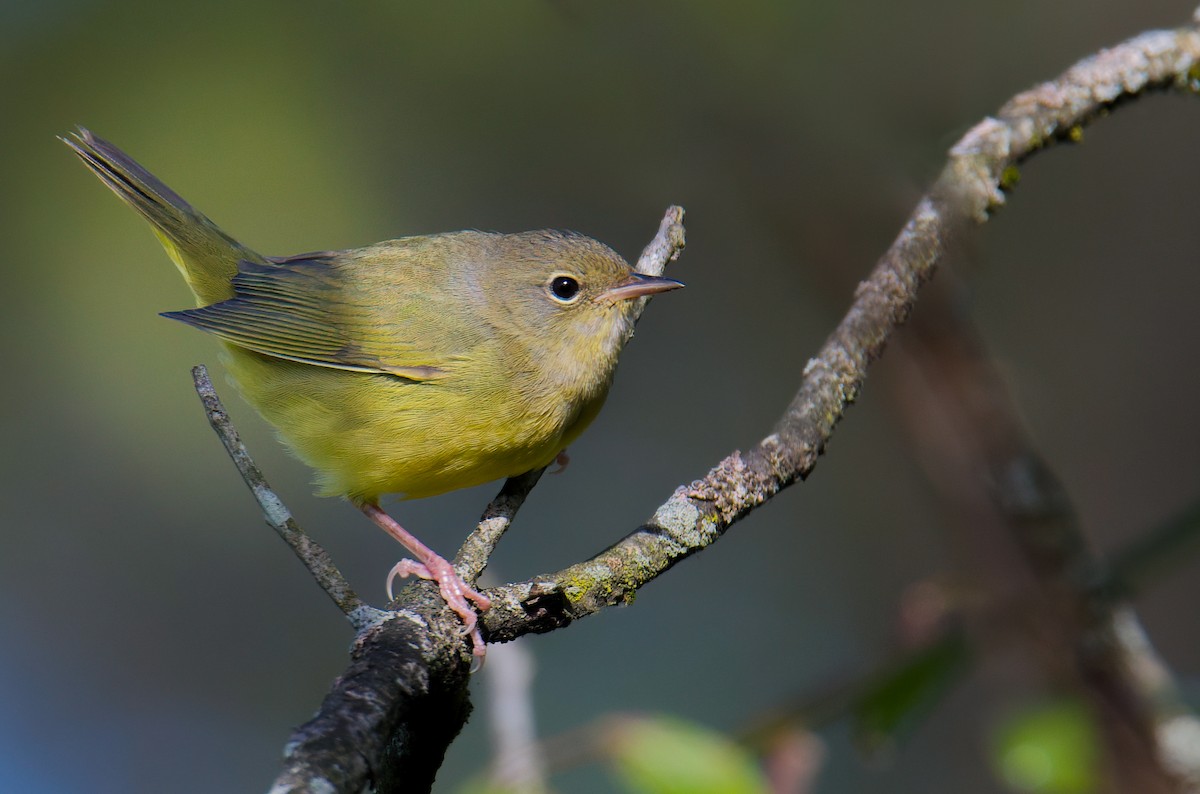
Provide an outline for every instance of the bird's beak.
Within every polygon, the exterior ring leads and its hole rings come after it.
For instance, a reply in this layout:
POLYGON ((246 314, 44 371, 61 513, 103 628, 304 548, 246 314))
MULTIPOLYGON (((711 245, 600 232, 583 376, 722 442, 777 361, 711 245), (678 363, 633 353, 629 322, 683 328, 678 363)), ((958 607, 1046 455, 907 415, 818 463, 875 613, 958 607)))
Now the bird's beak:
POLYGON ((684 287, 684 283, 674 279, 656 276, 651 276, 633 272, 627 280, 601 293, 596 297, 600 300, 614 302, 647 296, 684 287))

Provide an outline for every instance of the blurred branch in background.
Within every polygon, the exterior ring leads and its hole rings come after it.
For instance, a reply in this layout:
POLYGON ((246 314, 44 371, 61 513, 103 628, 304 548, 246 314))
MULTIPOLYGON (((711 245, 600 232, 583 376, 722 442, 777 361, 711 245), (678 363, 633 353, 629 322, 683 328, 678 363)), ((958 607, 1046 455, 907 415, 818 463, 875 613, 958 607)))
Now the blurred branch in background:
MULTIPOLYGON (((613 713, 544 740, 539 747, 551 772, 558 772, 603 761, 615 779, 622 783, 618 790, 636 792, 695 792, 706 794, 808 794, 820 768, 825 746, 816 736, 798 728, 775 735, 761 765, 751 753, 727 737, 701 725, 666 715, 613 713)), ((515 794, 523 789, 468 787, 470 794, 515 794)))
MULTIPOLYGON (((1089 586, 1097 579, 1098 565, 1063 487, 1029 440, 1002 380, 958 301, 953 279, 943 277, 933 289, 899 345, 901 375, 892 379, 897 404, 927 473, 973 558, 967 569, 980 592, 962 611, 983 653, 1032 652, 1051 692, 1073 694, 1088 703, 1103 742, 1102 753, 1110 776, 1107 791, 1171 792, 1180 790, 1181 781, 1162 751, 1160 729, 1179 716, 1178 702, 1168 705, 1148 689, 1145 677, 1137 674, 1153 651, 1147 642, 1138 647, 1122 639, 1130 632, 1117 631, 1117 623, 1138 625, 1130 606, 1113 603, 1089 586), (995 632, 989 624, 998 605, 1014 632, 995 632)), ((1186 776, 1195 780, 1200 769, 1191 769, 1186 776)))
MULTIPOLYGON (((951 150, 947 166, 868 279, 859 285, 850 309, 816 356, 805 365, 800 389, 771 434, 746 453, 733 452, 700 480, 678 489, 644 526, 593 559, 559 572, 487 591, 494 605, 481 621, 491 642, 506 641, 527 633, 553 630, 611 605, 629 602, 637 589, 685 558, 710 545, 732 525, 792 483, 807 476, 895 328, 907 318, 920 287, 931 278, 949 239, 1005 201, 1002 189, 1012 183, 1012 168, 1026 156, 1064 137, 1076 137, 1081 126, 1118 102, 1153 88, 1197 89, 1200 32, 1195 27, 1146 33, 1076 64, 1060 77, 1021 94, 972 129, 951 150)), ((313 720, 300 728, 288 744, 285 768, 273 791, 359 791, 370 781, 378 792, 428 789, 447 746, 468 716, 466 655, 458 625, 429 586, 410 586, 395 603, 402 615, 360 633, 351 662, 313 720)), ((1085 682, 1097 709, 1125 723, 1112 728, 1110 739, 1131 761, 1120 780, 1142 791, 1160 790, 1171 781, 1158 762, 1144 709, 1118 667, 1115 644, 1097 651, 1074 644, 1077 635, 1055 636, 1061 624, 1038 621, 1028 629, 1036 634, 1044 663, 1065 681, 1097 676, 1085 682)), ((1031 581, 1054 606, 1053 613, 1072 630, 1102 633, 1110 629, 1067 582, 1084 557, 1057 504, 1030 506, 1020 500, 1004 506, 1018 548, 1003 563, 1013 571, 1026 564, 1031 581), (1048 508, 1053 530, 1045 537, 1042 507, 1048 508)), ((998 496, 1026 496, 1014 475, 1042 475, 1032 460, 1016 458, 1017 470, 996 470, 998 496)), ((968 506, 981 513, 984 502, 975 497, 968 506)), ((996 581, 997 594, 1014 585, 996 581)))
POLYGON ((538 743, 533 700, 531 693, 536 673, 534 656, 522 641, 494 646, 489 652, 487 665, 484 671, 490 708, 490 730, 493 752, 493 764, 490 773, 490 786, 501 791, 521 792, 525 794, 542 794, 547 791, 545 761, 538 743))
MULTIPOLYGON (((743 743, 764 756, 776 740, 798 727, 820 731, 838 720, 851 718, 860 747, 868 754, 901 743, 924 716, 942 700, 983 657, 974 653, 970 636, 989 639, 977 645, 1006 653, 1028 641, 1024 616, 1045 605, 1039 594, 1017 593, 1014 601, 981 603, 978 592, 947 582, 925 581, 910 587, 901 610, 900 647, 896 657, 867 673, 825 683, 756 718, 739 736, 743 743), (971 611, 971 636, 963 629, 963 612, 971 611)), ((1075 582, 1081 598, 1094 600, 1099 610, 1112 603, 1112 625, 1132 685, 1155 723, 1154 735, 1162 765, 1183 782, 1185 792, 1194 790, 1200 750, 1200 722, 1188 708, 1169 671, 1158 658, 1130 610, 1119 603, 1193 558, 1200 540, 1200 505, 1197 501, 1097 567, 1099 579, 1075 582)))

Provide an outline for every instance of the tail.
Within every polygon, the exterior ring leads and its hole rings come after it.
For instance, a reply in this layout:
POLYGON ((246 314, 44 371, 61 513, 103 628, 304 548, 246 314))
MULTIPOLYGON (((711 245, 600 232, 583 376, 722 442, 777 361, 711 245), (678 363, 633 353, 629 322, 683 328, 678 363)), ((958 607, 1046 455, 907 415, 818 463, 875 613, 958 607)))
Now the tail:
POLYGON ((77 134, 61 138, 109 188, 150 222, 155 233, 189 285, 200 307, 233 297, 232 279, 237 273, 240 259, 262 264, 264 258, 233 239, 120 149, 80 127, 77 134))

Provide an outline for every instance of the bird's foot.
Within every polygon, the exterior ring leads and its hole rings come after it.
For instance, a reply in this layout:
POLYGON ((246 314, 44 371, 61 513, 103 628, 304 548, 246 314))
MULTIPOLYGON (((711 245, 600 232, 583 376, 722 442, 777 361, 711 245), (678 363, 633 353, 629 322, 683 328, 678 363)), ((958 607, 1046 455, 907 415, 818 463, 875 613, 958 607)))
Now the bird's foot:
POLYGON ((554 463, 559 467, 550 472, 550 473, 555 475, 563 473, 566 469, 570 462, 570 458, 565 449, 556 456, 554 463))
POLYGON ((471 637, 473 655, 482 661, 487 649, 478 624, 478 616, 471 606, 471 601, 483 612, 491 607, 490 599, 466 583, 445 559, 435 556, 429 563, 423 563, 408 559, 401 560, 389 572, 386 585, 389 601, 393 600, 393 584, 395 579, 412 575, 438 582, 440 594, 452 611, 460 617, 464 625, 463 634, 471 637))

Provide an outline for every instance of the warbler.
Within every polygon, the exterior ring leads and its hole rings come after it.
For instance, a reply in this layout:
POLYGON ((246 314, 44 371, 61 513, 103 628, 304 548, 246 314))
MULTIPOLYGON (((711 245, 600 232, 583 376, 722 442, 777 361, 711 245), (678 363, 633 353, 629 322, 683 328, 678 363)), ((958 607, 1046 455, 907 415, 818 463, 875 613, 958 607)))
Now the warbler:
POLYGON ((400 560, 387 576, 388 593, 395 577, 413 574, 437 581, 443 598, 462 619, 477 657, 486 651, 473 606, 486 611, 490 600, 460 578, 448 562, 418 540, 379 506, 383 494, 419 499, 548 466, 593 421, 607 396, 619 354, 631 336, 642 298, 684 286, 677 280, 636 273, 614 250, 580 233, 546 230, 507 234, 471 231, 404 237, 360 248, 277 257, 263 256, 233 239, 120 149, 83 129, 63 139, 100 180, 146 219, 194 294, 197 307, 163 314, 218 337, 225 347, 224 364, 242 395, 277 431, 284 443, 316 471, 318 494, 344 496, 409 550, 416 560, 400 560))

